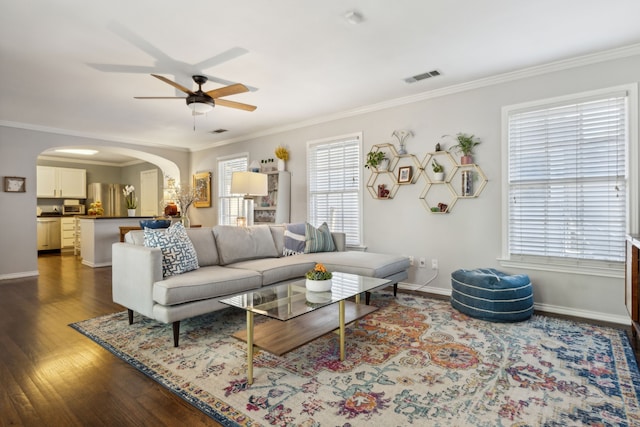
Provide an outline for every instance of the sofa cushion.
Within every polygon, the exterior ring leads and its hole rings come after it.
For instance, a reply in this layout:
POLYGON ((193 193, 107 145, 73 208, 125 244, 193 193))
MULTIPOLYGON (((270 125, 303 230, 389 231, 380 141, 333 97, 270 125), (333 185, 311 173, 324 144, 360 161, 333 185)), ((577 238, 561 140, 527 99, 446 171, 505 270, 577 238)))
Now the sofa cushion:
POLYGON ((269 228, 276 247, 276 251, 278 254, 278 256, 282 256, 283 252, 284 244, 284 236, 285 226, 282 224, 269 224, 269 228))
POLYGON ((213 228, 221 264, 225 265, 247 260, 262 258, 268 258, 279 257, 276 248, 269 226, 264 225, 246 227, 226 226, 220 225, 213 228))
POLYGON ((156 229, 144 228, 144 245, 148 247, 155 247, 160 248, 162 255, 162 265, 163 277, 167 277, 191 271, 199 268, 197 255, 194 247, 185 229, 181 223, 176 223, 165 229, 156 229))
POLYGON ((220 266, 208 266, 181 275, 169 277, 153 284, 153 298, 155 302, 165 305, 173 305, 205 299, 222 297, 260 287, 262 279, 259 274, 253 271, 229 268, 220 266))
POLYGON ((292 224, 285 224, 284 241, 283 256, 289 256, 304 253, 306 241, 306 227, 305 223, 296 223, 292 224))
POLYGON ((195 249, 200 267, 215 265, 219 264, 219 258, 213 232, 211 227, 202 227, 200 228, 190 228, 186 229, 188 235, 195 249))
POLYGON ((288 280, 303 278, 305 273, 314 267, 315 263, 311 258, 303 256, 288 256, 275 259, 258 259, 240 262, 229 265, 227 267, 245 269, 254 271, 262 275, 262 286, 268 285, 288 280))
POLYGON ((336 250, 334 242, 328 226, 325 221, 320 227, 316 228, 309 223, 305 223, 305 244, 304 253, 328 252, 332 252, 336 250))
POLYGON ((360 275, 369 277, 384 278, 391 276, 399 272, 406 271, 409 267, 409 257, 387 254, 353 251, 346 251, 344 252, 331 252, 317 253, 310 255, 303 255, 306 257, 311 257, 317 262, 323 263, 329 271, 336 271, 360 275))

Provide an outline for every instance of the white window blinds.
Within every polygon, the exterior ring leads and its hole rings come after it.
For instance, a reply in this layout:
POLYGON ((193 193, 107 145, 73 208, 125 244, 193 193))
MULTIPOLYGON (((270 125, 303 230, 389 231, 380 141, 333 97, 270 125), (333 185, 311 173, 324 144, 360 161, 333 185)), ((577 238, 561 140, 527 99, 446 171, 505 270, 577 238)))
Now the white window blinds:
POLYGON ((360 246, 362 242, 361 219, 361 145, 362 138, 360 133, 330 140, 309 143, 307 156, 308 184, 308 222, 317 227, 326 221, 332 231, 346 232, 346 245, 360 246))
POLYGON ((578 266, 581 260, 617 262, 625 259, 624 241, 627 213, 627 176, 626 172, 627 134, 627 93, 613 93, 595 98, 575 100, 558 105, 508 112, 508 248, 511 259, 520 256, 537 256, 572 260, 578 266))
POLYGON ((230 193, 232 172, 246 171, 248 162, 246 155, 227 159, 219 160, 218 165, 218 224, 223 225, 236 225, 238 217, 242 207, 243 197, 236 195, 230 193))

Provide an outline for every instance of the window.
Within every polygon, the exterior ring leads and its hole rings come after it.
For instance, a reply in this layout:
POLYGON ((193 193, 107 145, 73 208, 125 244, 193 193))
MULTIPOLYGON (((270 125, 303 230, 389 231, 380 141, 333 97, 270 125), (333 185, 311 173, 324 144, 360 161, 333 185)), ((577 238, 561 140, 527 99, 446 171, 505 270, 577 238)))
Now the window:
POLYGON ((237 156, 218 160, 218 224, 223 225, 236 225, 236 220, 242 208, 243 197, 236 195, 230 193, 232 172, 247 171, 248 157, 245 153, 245 155, 237 156))
POLYGON ((362 210, 361 177, 361 155, 362 135, 358 133, 309 143, 307 156, 308 184, 308 222, 317 227, 326 221, 331 230, 346 233, 346 244, 350 246, 362 246, 361 214, 362 210))
POLYGON ((548 266, 580 267, 580 271, 604 269, 619 269, 625 257, 624 240, 630 217, 627 166, 629 159, 629 90, 611 90, 529 105, 506 107, 504 111, 507 159, 505 202, 507 217, 504 259, 548 266))

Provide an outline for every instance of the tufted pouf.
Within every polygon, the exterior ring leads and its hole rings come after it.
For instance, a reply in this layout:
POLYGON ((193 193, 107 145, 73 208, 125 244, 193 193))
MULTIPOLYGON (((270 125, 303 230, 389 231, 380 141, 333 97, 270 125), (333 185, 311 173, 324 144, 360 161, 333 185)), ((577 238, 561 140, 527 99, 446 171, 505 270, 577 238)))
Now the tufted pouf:
POLYGON ((528 275, 523 274, 513 275, 508 275, 497 270, 488 268, 471 270, 460 269, 453 272, 451 276, 452 291, 451 298, 452 306, 463 313, 475 318, 496 322, 512 322, 526 320, 533 314, 533 295, 532 286, 528 275))

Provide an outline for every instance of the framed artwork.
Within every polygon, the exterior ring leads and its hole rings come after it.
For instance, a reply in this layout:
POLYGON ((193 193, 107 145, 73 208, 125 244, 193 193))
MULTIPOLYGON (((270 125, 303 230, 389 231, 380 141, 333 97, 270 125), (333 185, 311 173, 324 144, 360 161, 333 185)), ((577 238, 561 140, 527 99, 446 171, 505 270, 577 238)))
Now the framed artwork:
POLYGON ((410 166, 403 166, 405 167, 400 167, 398 171, 398 183, 401 184, 406 184, 411 183, 412 179, 412 167, 410 166))
POLYGON ((4 176, 4 192, 26 192, 26 177, 14 177, 4 176))
POLYGON ((211 172, 204 172, 200 173, 196 173, 193 177, 193 187, 196 192, 198 200, 194 201, 193 205, 197 208, 206 207, 211 207, 211 172))

